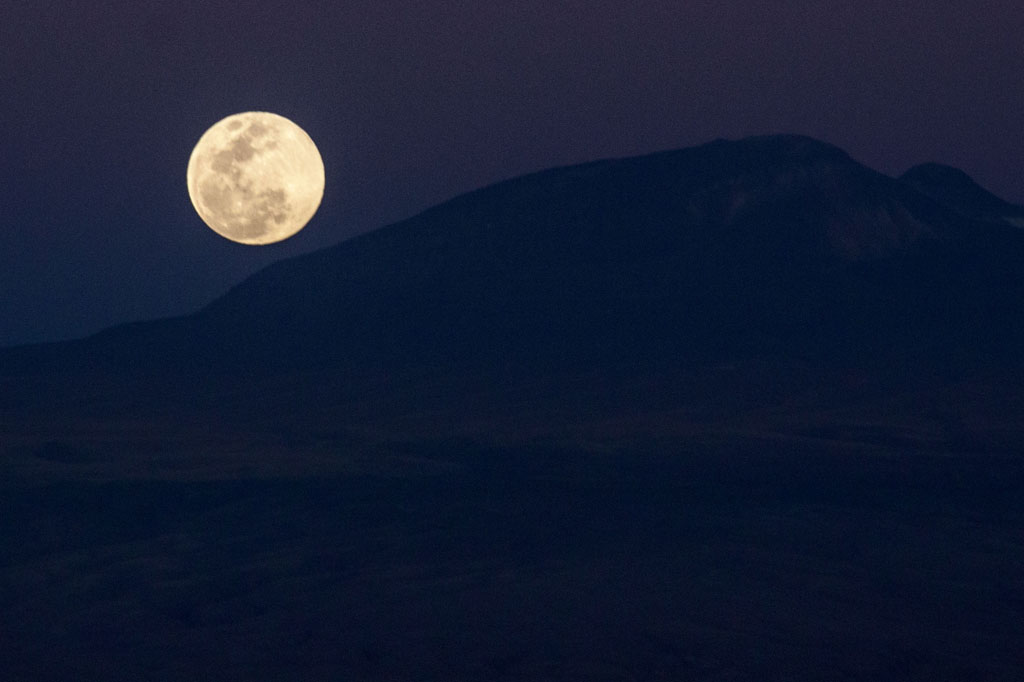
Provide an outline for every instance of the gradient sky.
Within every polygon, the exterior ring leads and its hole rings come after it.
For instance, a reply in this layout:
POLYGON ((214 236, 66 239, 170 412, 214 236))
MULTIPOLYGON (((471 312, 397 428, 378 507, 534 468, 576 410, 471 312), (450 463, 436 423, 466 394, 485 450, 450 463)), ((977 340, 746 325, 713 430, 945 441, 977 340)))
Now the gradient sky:
POLYGON ((717 0, 707 2, 570 0, 436 1, 389 0, 228 2, 224 0, 4 0, 0 19, 0 345, 84 335, 115 323, 193 311, 269 262, 319 248, 405 217, 461 192, 544 167, 700 144, 715 138, 779 132, 803 133, 834 143, 879 171, 896 175, 918 162, 937 161, 958 166, 1002 197, 1024 204, 1024 3, 1017 1, 862 0, 858 2, 717 0), (204 226, 191 207, 184 182, 188 157, 199 136, 221 117, 244 110, 269 110, 291 118, 310 133, 324 156, 328 184, 320 212, 301 234, 277 246, 247 247, 224 240, 204 226))

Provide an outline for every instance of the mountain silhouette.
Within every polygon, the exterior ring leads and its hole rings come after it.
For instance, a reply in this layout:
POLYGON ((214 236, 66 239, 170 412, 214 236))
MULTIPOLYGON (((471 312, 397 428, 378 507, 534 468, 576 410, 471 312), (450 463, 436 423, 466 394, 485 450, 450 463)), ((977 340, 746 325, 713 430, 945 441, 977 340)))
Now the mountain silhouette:
POLYGON ((632 158, 600 161, 530 174, 460 196, 411 218, 320 251, 270 265, 192 316, 119 326, 81 341, 6 350, 7 373, 67 372, 79 368, 136 374, 159 372, 260 374, 317 368, 476 367, 511 364, 541 368, 594 366, 625 361, 701 362, 746 357, 777 357, 822 364, 903 363, 937 367, 958 363, 995 366, 1016 357, 1022 334, 1024 230, 989 217, 1021 210, 987 194, 958 171, 928 164, 896 180, 863 166, 836 147, 802 136, 763 136, 632 158))
POLYGON ((1024 231, 1005 218, 1020 214, 947 168, 919 167, 898 180, 873 171, 832 146, 805 137, 769 136, 542 171, 465 194, 407 220, 262 270, 193 315, 119 326, 81 340, 0 350, 0 583, 7 628, 0 660, 5 679, 339 679, 368 680, 593 679, 1021 679, 1024 461, 1021 454, 1024 231))
POLYGON ((902 181, 911 185, 932 199, 950 209, 970 218, 995 222, 1004 222, 1016 227, 1024 228, 1024 209, 1000 198, 981 187, 968 175, 960 169, 936 163, 927 163, 915 166, 901 176, 902 181))

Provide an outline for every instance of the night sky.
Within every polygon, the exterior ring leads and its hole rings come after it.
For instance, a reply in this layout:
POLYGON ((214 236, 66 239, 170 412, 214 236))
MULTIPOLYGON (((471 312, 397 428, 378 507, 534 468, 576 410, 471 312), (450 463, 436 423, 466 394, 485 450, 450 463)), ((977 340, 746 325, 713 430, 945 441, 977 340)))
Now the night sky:
POLYGON ((402 218, 464 191, 544 167, 695 145, 717 138, 780 132, 804 133, 838 145, 869 166, 893 175, 926 160, 956 165, 1002 197, 1024 204, 1024 4, 1017 0, 957 2, 866 0, 856 3, 740 0, 613 2, 582 0, 398 2, 385 0, 260 2, 121 0, 4 0, 0 19, 0 345, 72 337, 121 322, 191 312, 269 262, 323 247, 402 218), (245 247, 209 231, 194 213, 184 184, 187 159, 198 137, 218 119, 244 110, 268 110, 295 120, 316 140, 326 165, 327 187, 320 211, 299 235, 272 247, 245 247))

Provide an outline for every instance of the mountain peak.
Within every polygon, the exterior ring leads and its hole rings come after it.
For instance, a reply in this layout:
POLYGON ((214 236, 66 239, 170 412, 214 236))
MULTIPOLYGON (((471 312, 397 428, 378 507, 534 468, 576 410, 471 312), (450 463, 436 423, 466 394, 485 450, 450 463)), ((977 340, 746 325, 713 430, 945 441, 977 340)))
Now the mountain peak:
POLYGON ((817 159, 831 159, 839 161, 850 161, 849 155, 842 149, 826 142, 807 136, 795 134, 769 134, 736 139, 719 138, 705 145, 699 146, 693 149, 706 149, 712 147, 732 148, 756 155, 763 159, 774 158, 786 158, 802 161, 817 159))
POLYGON ((965 172, 957 168, 937 163, 924 163, 911 168, 901 176, 900 180, 942 205, 967 217, 980 220, 1003 222, 1019 227, 1024 226, 1024 209, 1008 202, 990 192, 981 186, 965 172))
POLYGON ((837 147, 800 135, 770 135, 733 141, 718 140, 692 148, 545 170, 492 185, 449 200, 414 217, 316 253, 279 263, 253 277, 194 317, 195 328, 216 341, 246 328, 245 339, 269 363, 281 347, 297 349, 287 355, 328 355, 347 359, 386 357, 468 358, 486 355, 580 357, 618 347, 664 354, 668 349, 723 346, 741 339, 775 337, 781 346, 813 345, 824 331, 888 316, 903 324, 903 302, 917 300, 921 286, 948 273, 946 262, 965 240, 967 221, 903 183, 861 165, 837 147))
MULTIPOLYGON (((563 364, 640 356, 658 358, 734 353, 860 358, 897 353, 935 353, 965 342, 976 314, 994 300, 1014 300, 1023 285, 1016 266, 1024 257, 1024 238, 1018 231, 966 218, 970 210, 930 198, 914 184, 934 176, 947 183, 951 174, 920 169, 899 181, 867 168, 834 146, 798 135, 771 135, 734 141, 718 140, 696 147, 540 171, 461 195, 409 219, 264 269, 197 313, 186 318, 121 328, 81 343, 82 356, 138 365, 206 362, 211 367, 382 367, 532 362, 563 364), (950 313, 950 300, 963 303, 950 313)), ((1014 318, 992 312, 993 320, 1012 327, 1014 318)), ((1000 337, 1015 349, 1015 326, 1000 337)))

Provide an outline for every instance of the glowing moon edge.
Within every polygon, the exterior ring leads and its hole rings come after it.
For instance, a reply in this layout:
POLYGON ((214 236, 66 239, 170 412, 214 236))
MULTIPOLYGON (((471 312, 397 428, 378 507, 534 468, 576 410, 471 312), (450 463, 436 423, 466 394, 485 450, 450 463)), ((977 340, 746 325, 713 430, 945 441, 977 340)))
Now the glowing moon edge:
POLYGON ((238 243, 253 245, 271 244, 291 237, 303 228, 318 210, 323 196, 325 175, 322 158, 314 142, 302 128, 287 118, 270 112, 250 111, 231 115, 218 121, 201 136, 191 154, 186 175, 189 194, 194 208, 206 225, 221 236, 238 243))

